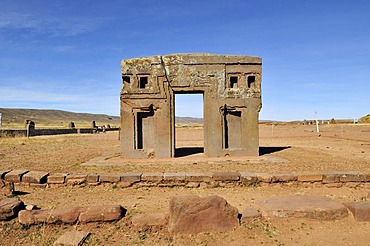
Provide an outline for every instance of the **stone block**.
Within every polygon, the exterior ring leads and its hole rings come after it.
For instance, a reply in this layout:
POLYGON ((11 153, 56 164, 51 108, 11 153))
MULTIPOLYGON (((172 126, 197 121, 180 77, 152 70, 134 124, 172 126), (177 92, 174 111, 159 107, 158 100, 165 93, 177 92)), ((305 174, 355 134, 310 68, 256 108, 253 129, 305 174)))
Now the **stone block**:
POLYGON ((143 173, 141 177, 141 181, 148 182, 159 182, 163 180, 163 178, 164 174, 162 173, 143 173))
POLYGON ((347 203, 343 204, 350 210, 354 217, 357 221, 370 221, 370 201, 363 201, 361 202, 357 202, 347 203))
POLYGON ((105 183, 105 182, 108 183, 117 183, 121 181, 121 175, 117 174, 101 174, 100 177, 100 182, 105 183))
POLYGON ((254 220, 262 217, 261 213, 255 209, 251 208, 246 208, 241 214, 241 222, 243 222, 248 223, 253 221, 254 220))
POLYGON ((321 182, 323 178, 323 175, 318 173, 300 173, 302 174, 298 174, 298 181, 301 182, 321 182))
POLYGON ((324 187, 333 188, 339 188, 343 186, 343 183, 328 183, 324 184, 326 186, 324 187))
POLYGON ((291 174, 273 174, 271 180, 271 182, 275 183, 278 182, 288 182, 297 181, 297 175, 291 174))
POLYGON ((42 184, 47 182, 47 177, 49 174, 50 173, 39 171, 31 171, 23 175, 22 180, 23 183, 27 183, 42 184))
POLYGON ((139 182, 141 181, 141 177, 142 173, 125 173, 121 175, 121 181, 124 182, 129 182, 134 183, 139 182))
POLYGON ((210 182, 212 179, 212 173, 185 173, 185 180, 191 182, 210 182))
POLYGON ((201 185, 197 182, 189 182, 184 186, 187 188, 197 188, 201 185))
POLYGON ((323 220, 333 220, 340 219, 344 218, 348 216, 348 212, 346 207, 342 203, 334 201, 328 198, 321 196, 313 196, 299 196, 277 197, 273 197, 262 200, 256 202, 260 207, 263 216, 269 218, 286 218, 290 217, 301 218, 305 218, 323 220))
POLYGON ((324 175, 323 176, 323 178, 322 183, 326 184, 331 183, 339 183, 340 181, 340 176, 346 173, 340 172, 324 172, 320 174, 324 175))
POLYGON ((258 183, 257 175, 253 173, 243 172, 240 173, 241 177, 240 175, 240 180, 243 184, 248 185, 253 185, 257 183, 258 183))
POLYGON ((215 181, 239 181, 241 176, 240 173, 236 172, 216 172, 218 173, 213 173, 212 178, 215 181))
POLYGON ((169 228, 169 232, 172 234, 194 234, 207 231, 212 233, 223 232, 232 230, 239 225, 238 214, 238 209, 227 203, 227 201, 221 197, 217 196, 212 196, 203 198, 193 195, 185 195, 181 196, 173 197, 170 201, 169 228))
POLYGON ((256 173, 257 179, 259 182, 266 183, 271 183, 272 179, 272 176, 270 174, 264 173, 256 173))
POLYGON ((47 183, 50 184, 64 184, 65 182, 65 180, 68 175, 68 173, 55 173, 57 174, 52 174, 47 177, 47 183))
POLYGON ((177 173, 167 172, 169 173, 164 173, 164 175, 163 180, 167 182, 185 182, 185 173, 183 172, 177 173))
POLYGON ((123 209, 120 205, 107 205, 103 206, 91 206, 80 208, 80 214, 78 218, 79 223, 98 222, 106 222, 119 220, 125 215, 126 211, 127 210, 123 209))
POLYGON ((79 246, 83 245, 84 241, 87 239, 90 234, 89 232, 81 231, 70 231, 65 233, 61 236, 54 242, 53 246, 79 246))
POLYGON ((8 170, 0 170, 0 179, 5 179, 5 174, 9 173, 11 170, 10 169, 8 170))
POLYGON ((86 177, 86 182, 90 184, 95 184, 99 182, 99 175, 97 174, 88 174, 86 177))
POLYGON ((7 220, 9 220, 15 217, 16 217, 20 210, 24 209, 24 203, 20 200, 17 198, 5 198, 0 200, 0 221, 7 220))
POLYGON ((340 182, 364 182, 365 180, 365 175, 363 173, 357 172, 346 172, 348 173, 341 174, 340 177, 340 182))
POLYGON ((86 179, 87 175, 85 174, 71 174, 66 177, 66 183, 72 185, 77 185, 82 184, 86 182, 86 179))
POLYGON ((5 180, 11 182, 18 183, 22 181, 22 176, 28 172, 30 171, 26 170, 14 170, 12 171, 11 171, 5 174, 5 180))
POLYGON ((141 228, 153 227, 158 229, 163 227, 167 225, 168 221, 168 215, 164 213, 153 213, 151 214, 138 214, 133 216, 131 221, 134 226, 141 228))

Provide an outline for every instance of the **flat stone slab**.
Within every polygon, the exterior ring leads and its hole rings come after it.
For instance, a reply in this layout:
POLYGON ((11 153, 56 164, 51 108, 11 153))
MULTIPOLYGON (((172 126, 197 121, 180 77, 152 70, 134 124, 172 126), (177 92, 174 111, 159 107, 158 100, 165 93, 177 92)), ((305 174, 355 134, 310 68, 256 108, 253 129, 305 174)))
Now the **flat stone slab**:
POLYGON ((370 201, 362 201, 364 202, 359 202, 345 203, 344 205, 350 210, 354 217, 357 221, 370 221, 370 201))
POLYGON ((100 182, 113 183, 117 183, 121 181, 121 175, 117 174, 101 174, 100 177, 100 182))
POLYGON ((22 182, 27 183, 34 183, 39 184, 46 183, 47 181, 47 177, 49 174, 50 173, 39 171, 30 171, 22 176, 22 182))
POLYGON ((298 181, 301 182, 321 182, 323 178, 323 174, 317 173, 302 173, 298 174, 298 181))
POLYGON ((255 202, 260 206, 262 214, 265 217, 285 218, 289 217, 304 218, 316 219, 321 220, 331 220, 340 219, 344 218, 348 216, 348 210, 342 203, 334 201, 328 198, 321 196, 290 196, 286 197, 273 197, 255 202))
POLYGON ((251 222, 255 219, 261 218, 262 216, 260 212, 255 209, 251 208, 246 208, 241 214, 241 222, 245 222, 247 223, 251 222))
POLYGON ((164 176, 164 173, 143 173, 141 177, 141 181, 158 182, 162 181, 164 176))
POLYGON ((213 173, 212 178, 215 181, 238 181, 240 178, 240 173, 236 172, 216 172, 218 173, 213 173))
POLYGON ((53 246, 81 246, 90 234, 89 232, 81 231, 70 231, 65 233, 61 236, 54 242, 53 246))
POLYGON ((241 172, 240 175, 240 180, 243 184, 248 185, 253 185, 257 183, 258 179, 257 180, 257 175, 253 173, 245 172, 241 172))
POLYGON ((52 174, 48 176, 47 181, 48 184, 64 184, 65 182, 65 180, 68 175, 68 173, 54 173, 56 174, 52 174))
POLYGON ((66 177, 66 182, 67 184, 76 185, 82 184, 86 182, 87 175, 85 174, 71 174, 66 177))
POLYGON ((22 178, 22 176, 28 172, 30 171, 27 170, 14 170, 10 172, 5 174, 5 180, 8 181, 12 182, 17 183, 21 182, 22 178))
POLYGON ((58 223, 73 224, 78 222, 82 223, 95 222, 106 222, 118 220, 122 218, 125 214, 126 210, 119 205, 109 205, 104 206, 94 206, 78 207, 61 209, 47 210, 32 210, 30 211, 26 210, 20 211, 19 216, 19 223, 29 225, 33 224, 50 223, 48 224, 58 223))
POLYGON ((134 182, 132 183, 140 182, 141 180, 142 173, 125 173, 121 175, 121 181, 124 182, 134 182))
POLYGON ((193 172, 195 173, 185 173, 185 179, 186 181, 195 182, 208 182, 212 180, 212 173, 197 173, 193 172))
POLYGON ((185 180, 185 172, 174 173, 170 172, 166 172, 163 177, 164 181, 173 182, 184 182, 185 180))
POLYGON ((17 198, 5 198, 0 200, 0 221, 4 220, 8 220, 13 218, 16 217, 19 211, 24 208, 24 203, 20 200, 17 198))

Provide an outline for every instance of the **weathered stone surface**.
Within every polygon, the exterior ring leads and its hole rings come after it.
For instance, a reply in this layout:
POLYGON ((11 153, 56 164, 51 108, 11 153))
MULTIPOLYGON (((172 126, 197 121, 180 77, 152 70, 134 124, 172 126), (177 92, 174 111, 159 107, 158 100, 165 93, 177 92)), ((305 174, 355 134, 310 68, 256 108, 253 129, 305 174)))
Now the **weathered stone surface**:
POLYGON ((212 178, 215 181, 238 181, 240 178, 240 173, 236 172, 216 172, 218 173, 213 173, 212 178))
POLYGON ((0 179, 4 179, 5 178, 5 174, 9 173, 11 170, 10 169, 8 170, 0 170, 0 179))
POLYGON ((12 182, 10 182, 0 179, 0 199, 4 196, 8 196, 12 194, 13 194, 14 190, 14 183, 12 182))
POLYGON ((20 210, 24 208, 24 203, 20 200, 17 198, 5 198, 0 200, 0 221, 3 220, 8 220, 13 218, 16 217, 20 210))
POLYGON ((365 181, 365 175, 363 173, 357 172, 347 172, 347 173, 340 175, 340 182, 361 182, 365 181))
POLYGON ((185 173, 183 172, 177 173, 167 172, 169 173, 164 173, 163 180, 169 182, 184 182, 185 180, 185 173))
POLYGON ((298 174, 298 181, 301 182, 321 182, 323 178, 323 175, 318 173, 300 173, 302 174, 298 174))
POLYGON ((86 177, 86 182, 90 184, 95 184, 99 182, 99 175, 97 174, 88 174, 86 177))
POLYGON ((284 218, 288 217, 305 218, 324 220, 329 220, 340 219, 344 218, 348 216, 348 212, 345 206, 342 204, 322 196, 290 196, 286 197, 272 197, 264 200, 260 200, 256 202, 260 207, 263 217, 269 217, 284 218))
POLYGON ((22 176, 22 182, 27 183, 35 183, 39 184, 46 183, 47 181, 47 177, 49 174, 50 173, 39 171, 30 171, 22 176))
POLYGON ((133 216, 131 221, 133 225, 141 228, 150 227, 163 227, 167 225, 168 221, 168 215, 164 213, 154 213, 150 214, 140 214, 133 216))
POLYGON ((121 175, 115 174, 101 174, 100 177, 100 182, 115 183, 117 183, 121 181, 121 175))
POLYGON ((159 182, 163 180, 163 178, 164 174, 162 173, 143 173, 141 177, 141 181, 148 182, 148 181, 151 182, 159 182))
POLYGON ((82 184, 86 182, 86 179, 87 175, 85 174, 71 174, 66 177, 66 183, 70 185, 77 185, 82 184))
POLYGON ((47 180, 48 184, 64 184, 65 182, 66 176, 67 178, 68 173, 54 173, 56 174, 52 174, 48 176, 47 180))
POLYGON ((358 221, 370 221, 370 201, 361 201, 363 202, 358 202, 346 203, 344 204, 351 212, 354 216, 354 218, 358 221))
POLYGON ((172 234, 184 233, 185 234, 194 234, 205 231, 210 232, 222 232, 231 230, 239 224, 238 217, 238 210, 234 207, 228 204, 226 200, 218 196, 213 196, 201 198, 194 195, 187 195, 174 197, 170 200, 169 232, 172 234))
MULTIPOLYGON (((204 100, 204 140, 204 152, 208 157, 258 156, 259 150, 258 114, 261 108, 261 89, 262 61, 259 57, 204 54, 176 54, 123 60, 121 64, 122 82, 120 98, 121 102, 121 127, 120 136, 122 156, 126 158, 164 158, 180 156, 179 151, 172 151, 175 146, 175 139, 173 135, 174 123, 174 99, 173 94, 180 91, 189 93, 202 91, 208 100, 204 100)), ((185 147, 185 154, 190 153, 185 147)))
POLYGON ((126 210, 124 210, 121 206, 117 205, 112 205, 108 206, 95 206, 77 207, 64 209, 44 210, 24 210, 19 213, 19 223, 24 224, 31 225, 29 224, 51 223, 60 223, 73 224, 77 222, 83 223, 94 222, 105 222, 117 220, 121 219, 125 214, 126 210))
POLYGON ((260 212, 255 209, 251 208, 246 208, 241 214, 241 222, 247 222, 245 223, 251 222, 255 219, 261 218, 262 216, 260 212))
POLYGON ((121 175, 121 181, 124 182, 129 182, 134 183, 139 182, 141 181, 141 177, 142 173, 125 173, 121 175))
POLYGON ((208 173, 210 172, 206 173, 185 173, 185 180, 191 182, 210 182, 212 179, 212 173, 208 173))
POLYGON ((270 174, 264 173, 256 173, 257 179, 259 182, 266 183, 270 183, 272 179, 272 176, 270 174))
POLYGON ((111 221, 120 220, 124 215, 126 211, 119 205, 106 205, 104 206, 93 206, 83 207, 83 208, 79 210, 81 211, 78 219, 80 223, 97 222, 107 222, 111 221))
POLYGON ((293 174, 273 174, 272 177, 271 182, 275 183, 276 182, 286 182, 297 181, 297 176, 293 174))
POLYGON ((90 234, 89 232, 81 231, 70 231, 65 233, 61 236, 54 242, 53 246, 79 246, 83 245, 84 241, 87 239, 90 234))
POLYGON ((240 175, 240 180, 243 184, 248 185, 253 185, 257 183, 258 182, 257 175, 253 173, 243 172, 241 172, 240 175))
POLYGON ((341 176, 346 173, 342 172, 324 172, 322 173, 323 177, 322 183, 326 184, 329 183, 339 183, 340 181, 340 176, 341 176))
POLYGON ((8 181, 16 183, 18 183, 22 181, 22 176, 28 172, 30 171, 27 170, 14 170, 10 172, 5 174, 5 180, 8 181))

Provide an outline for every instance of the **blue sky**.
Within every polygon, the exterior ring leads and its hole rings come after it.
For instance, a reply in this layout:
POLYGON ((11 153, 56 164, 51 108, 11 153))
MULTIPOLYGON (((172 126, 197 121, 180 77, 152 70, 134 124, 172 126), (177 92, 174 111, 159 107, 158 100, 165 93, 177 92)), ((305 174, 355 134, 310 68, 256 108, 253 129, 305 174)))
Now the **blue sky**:
MULTIPOLYGON (((347 118, 360 117, 370 113, 370 1, 291 0, 227 1, 211 0, 183 1, 169 0, 153 1, 125 0, 97 1, 89 0, 37 1, 0 0, 0 107, 58 109, 79 112, 102 113, 119 116, 119 93, 121 86, 120 63, 121 59, 189 52, 200 52, 260 56, 263 60, 262 99, 264 104, 259 118, 274 120, 300 120, 313 118, 317 110, 319 118, 347 118)), ((184 97, 177 96, 177 115, 201 117, 202 98, 188 95, 184 97)))

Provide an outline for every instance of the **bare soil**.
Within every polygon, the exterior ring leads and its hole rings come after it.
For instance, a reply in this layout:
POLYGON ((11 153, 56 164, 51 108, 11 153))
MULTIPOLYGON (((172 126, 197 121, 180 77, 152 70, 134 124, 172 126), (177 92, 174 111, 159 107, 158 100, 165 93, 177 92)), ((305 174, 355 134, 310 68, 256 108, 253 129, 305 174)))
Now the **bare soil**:
MULTIPOLYGON (((342 202, 369 200, 368 195, 370 189, 362 188, 355 189, 346 187, 336 188, 276 184, 256 187, 236 187, 198 188, 194 189, 181 187, 167 188, 160 187, 122 188, 116 185, 107 184, 92 187, 82 186, 43 189, 19 186, 17 190, 22 191, 20 198, 27 204, 34 204, 44 209, 91 205, 119 204, 127 209, 126 217, 117 222, 68 225, 52 225, 22 226, 16 220, 1 222, 0 231, 0 245, 50 245, 64 232, 72 230, 85 230, 92 233, 85 245, 311 245, 370 245, 370 222, 357 222, 350 216, 346 219, 335 221, 318 221, 303 219, 291 219, 257 220, 252 223, 242 225, 231 232, 214 234, 206 232, 195 235, 186 235, 170 236, 165 228, 153 230, 136 228, 131 225, 130 218, 136 214, 168 211, 171 197, 183 194, 195 194, 201 196, 218 195, 223 197, 241 212, 248 207, 258 208, 254 202, 259 199, 274 196, 303 195, 313 194, 326 196, 342 202)), ((283 173, 315 171, 355 171, 370 172, 370 125, 331 125, 321 126, 320 137, 315 131, 315 126, 287 125, 260 125, 261 156, 272 155, 287 161, 281 162, 243 162, 213 161, 207 162, 202 153, 176 158, 180 164, 167 160, 157 161, 144 160, 140 162, 133 162, 129 160, 119 160, 119 143, 117 133, 86 135, 70 135, 26 138, 0 139, 0 169, 25 169, 52 172, 87 173, 120 173, 132 171, 151 172, 165 171, 170 172, 190 171, 194 172, 225 171, 240 171, 274 173, 283 173), (107 165, 80 165, 86 163, 104 163, 107 165)), ((177 132, 177 148, 202 148, 203 132, 201 128, 179 128, 177 132)))

